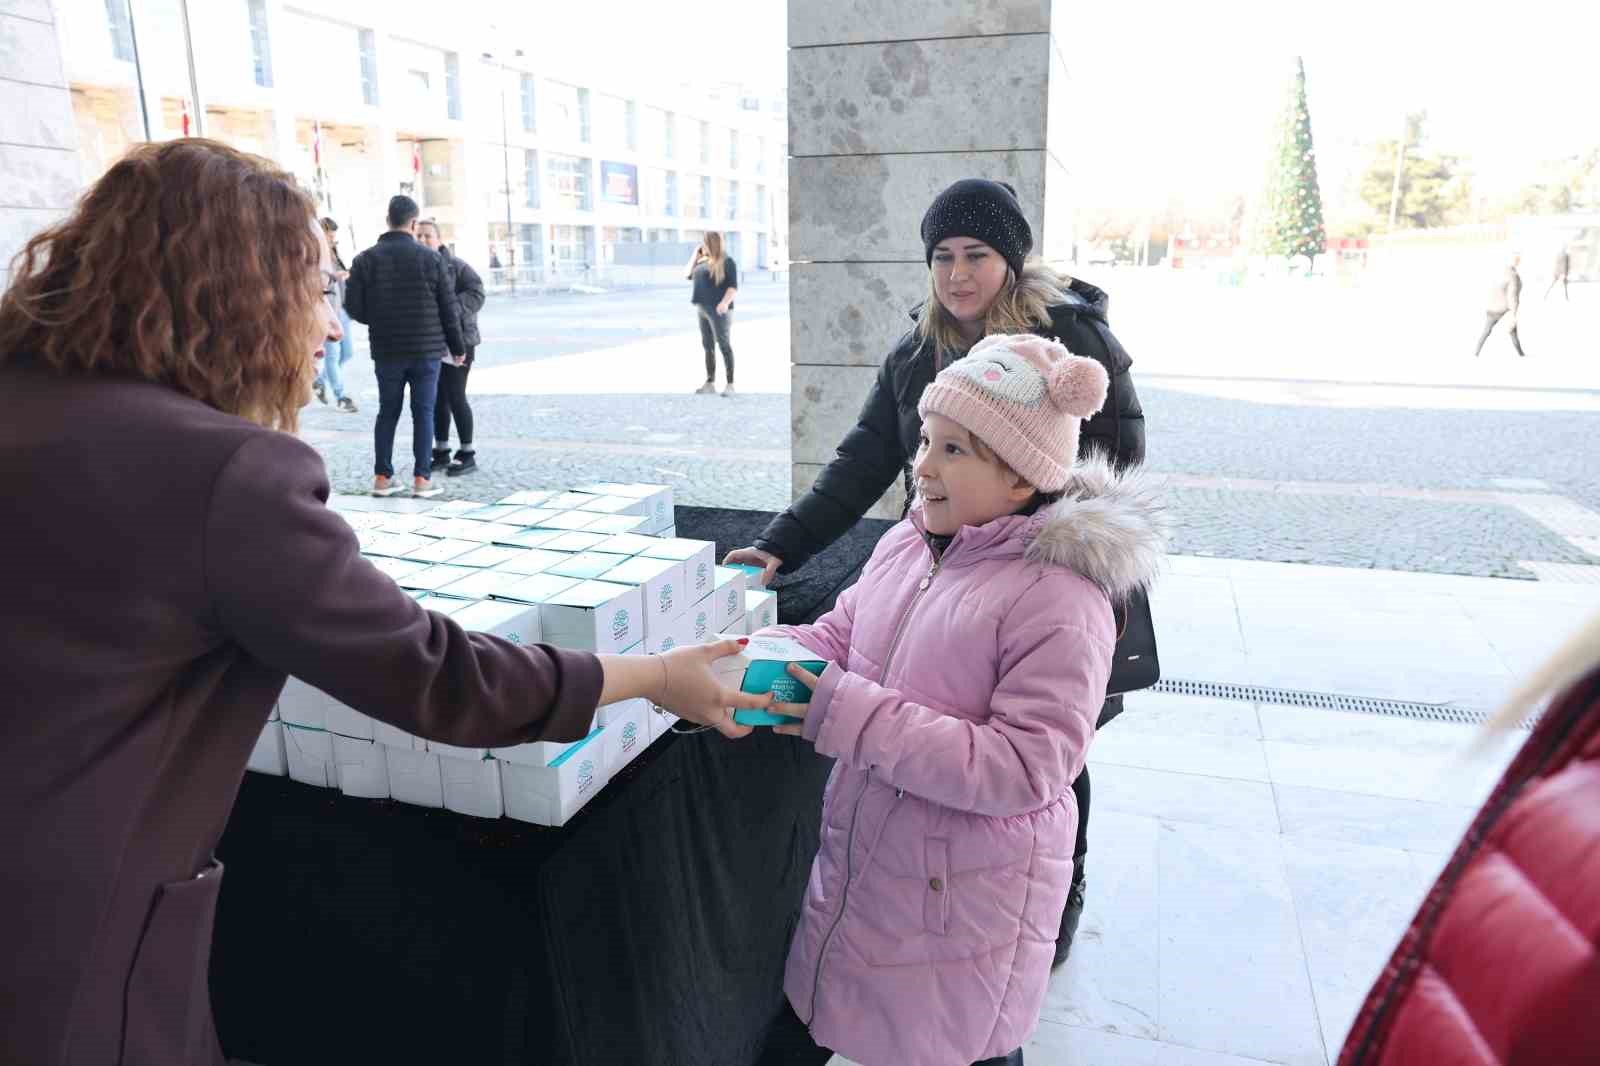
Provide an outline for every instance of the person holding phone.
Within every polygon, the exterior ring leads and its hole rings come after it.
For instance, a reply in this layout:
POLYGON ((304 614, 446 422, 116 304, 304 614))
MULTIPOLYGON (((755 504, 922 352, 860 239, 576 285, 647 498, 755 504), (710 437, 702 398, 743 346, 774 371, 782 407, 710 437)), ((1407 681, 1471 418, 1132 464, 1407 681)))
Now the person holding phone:
POLYGON ((725 254, 723 238, 719 232, 708 231, 690 259, 685 277, 693 283, 691 300, 696 309, 705 358, 706 380, 695 394, 716 394, 716 349, 720 346, 726 371, 725 397, 734 395, 734 356, 731 343, 731 316, 738 289, 738 270, 736 261, 725 254))

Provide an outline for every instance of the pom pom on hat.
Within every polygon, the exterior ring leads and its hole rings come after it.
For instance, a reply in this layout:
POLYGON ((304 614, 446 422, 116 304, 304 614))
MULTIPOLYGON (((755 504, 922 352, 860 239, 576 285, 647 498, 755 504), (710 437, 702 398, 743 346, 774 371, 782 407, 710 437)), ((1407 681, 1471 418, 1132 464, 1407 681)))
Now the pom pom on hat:
POLYGON ((1103 366, 1095 360, 1069 355, 1056 361, 1049 371, 1047 381, 1048 391, 1055 405, 1068 414, 1080 419, 1087 419, 1099 411, 1105 403, 1110 380, 1103 366))

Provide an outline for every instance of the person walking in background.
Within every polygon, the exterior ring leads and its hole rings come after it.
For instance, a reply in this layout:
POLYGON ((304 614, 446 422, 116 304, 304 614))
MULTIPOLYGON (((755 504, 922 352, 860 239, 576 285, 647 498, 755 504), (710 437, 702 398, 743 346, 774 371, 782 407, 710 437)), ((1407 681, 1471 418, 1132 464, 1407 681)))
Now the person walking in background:
MULTIPOLYGON (((725 561, 763 567, 763 585, 780 572, 791 573, 854 526, 899 477, 906 476, 921 433, 920 397, 941 370, 959 361, 986 335, 1033 332, 1065 344, 1070 351, 1098 360, 1110 378, 1106 406, 1083 425, 1079 458, 1099 450, 1120 470, 1141 464, 1145 454, 1145 419, 1131 375, 1132 359, 1108 327, 1108 294, 1091 284, 1062 275, 1030 254, 1034 238, 1011 185, 970 178, 947 187, 929 206, 921 225, 929 278, 928 299, 912 311, 913 327, 886 357, 859 417, 809 491, 767 527, 752 546, 730 552, 725 561)), ((1072 783, 1078 814, 1072 885, 1060 917, 1055 963, 1066 960, 1085 906, 1091 782, 1086 766, 1072 783)), ((1107 697, 1095 728, 1102 728, 1123 711, 1122 695, 1107 697)))
POLYGON ((1570 250, 1564 245, 1559 251, 1554 260, 1551 283, 1545 295, 1546 300, 1559 282, 1562 288, 1564 300, 1570 301, 1570 295, 1568 285, 1571 259, 1570 250))
POLYGON ((690 259, 686 276, 693 284, 691 300, 696 309, 705 357, 706 379, 696 394, 715 394, 716 348, 720 347, 725 365, 726 383, 723 396, 734 395, 734 356, 731 344, 731 316, 738 285, 738 270, 736 261, 725 255, 722 235, 715 231, 708 231, 690 259))
POLYGON ((390 200, 387 216, 389 229, 374 245, 355 258, 346 287, 345 307, 351 318, 367 325, 380 393, 380 408, 375 427, 375 470, 373 495, 392 496, 404 490, 393 479, 393 443, 406 391, 409 385, 413 432, 413 495, 425 498, 440 495, 431 480, 431 443, 441 359, 446 355, 461 358, 467 354, 462 334, 460 306, 444 258, 415 240, 419 207, 409 196, 397 195, 390 200))
POLYGON ((1474 354, 1478 357, 1498 321, 1510 314, 1509 336, 1519 357, 1525 357, 1518 333, 1518 321, 1522 281, 1517 268, 1520 263, 1520 255, 1514 253, 1501 276, 1490 289, 1486 311, 1487 319, 1474 354))
POLYGON ((330 217, 323 217, 320 222, 330 250, 332 269, 329 276, 329 302, 340 320, 341 336, 339 340, 327 340, 323 347, 323 358, 314 389, 317 399, 324 404, 328 403, 328 390, 332 390, 338 410, 344 413, 355 413, 359 410, 346 391, 343 381, 343 368, 354 355, 354 342, 349 315, 344 308, 345 290, 350 273, 337 248, 337 222, 330 217))
POLYGON ((432 470, 444 468, 448 476, 458 476, 476 469, 473 414, 466 395, 468 376, 481 338, 478 326, 478 313, 487 301, 483 280, 470 265, 455 256, 442 241, 437 222, 430 220, 419 223, 419 241, 439 253, 444 262, 461 309, 461 326, 465 355, 459 359, 448 356, 441 361, 434 419, 435 442, 431 460, 432 470), (453 460, 450 453, 450 433, 452 416, 459 434, 460 446, 453 460))

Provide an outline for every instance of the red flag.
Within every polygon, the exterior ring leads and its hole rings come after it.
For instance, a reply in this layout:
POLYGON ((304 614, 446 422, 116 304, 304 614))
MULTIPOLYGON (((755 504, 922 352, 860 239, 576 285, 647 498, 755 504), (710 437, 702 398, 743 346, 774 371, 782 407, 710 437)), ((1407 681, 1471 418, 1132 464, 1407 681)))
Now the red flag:
POLYGON ((320 171, 322 164, 321 154, 322 144, 322 134, 319 120, 314 119, 313 126, 313 153, 314 167, 320 171))
POLYGON ((182 100, 181 128, 182 130, 182 136, 186 138, 190 136, 191 126, 191 121, 187 99, 182 100))
POLYGON ((413 174, 420 178, 422 170, 422 156, 421 152, 420 141, 413 141, 412 162, 413 174))

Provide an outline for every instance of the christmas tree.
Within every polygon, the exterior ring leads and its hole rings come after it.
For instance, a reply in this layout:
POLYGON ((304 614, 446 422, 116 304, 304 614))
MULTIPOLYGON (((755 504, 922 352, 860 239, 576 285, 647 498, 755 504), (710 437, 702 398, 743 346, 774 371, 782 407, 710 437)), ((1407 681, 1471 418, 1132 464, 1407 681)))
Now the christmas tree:
POLYGON ((1279 127, 1278 148, 1269 161, 1270 170, 1263 203, 1256 230, 1256 250, 1267 255, 1302 256, 1312 259, 1326 250, 1326 238, 1307 99, 1304 59, 1296 56, 1296 73, 1285 112, 1279 127))

